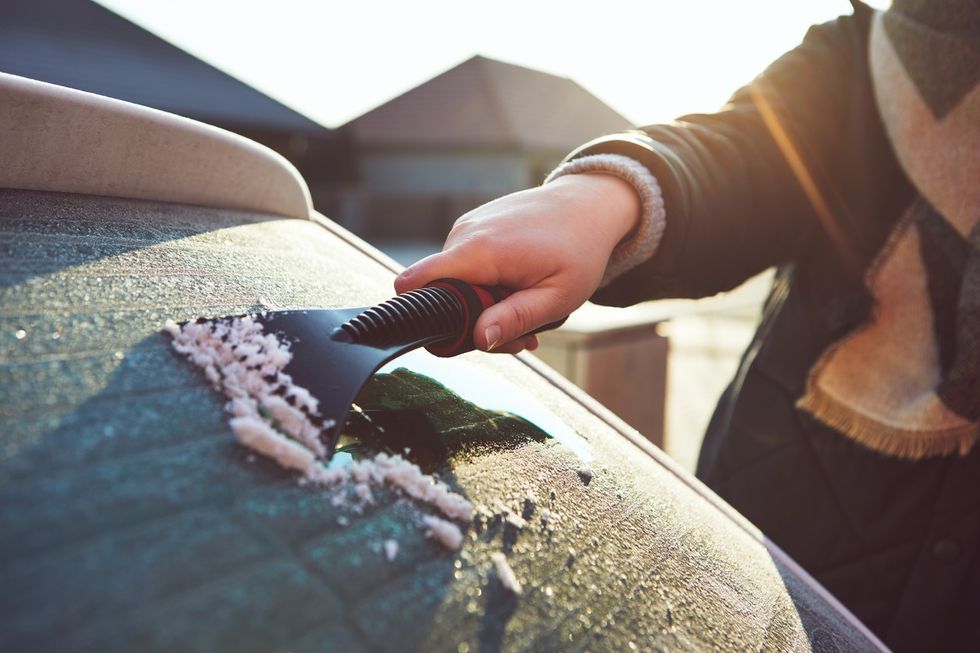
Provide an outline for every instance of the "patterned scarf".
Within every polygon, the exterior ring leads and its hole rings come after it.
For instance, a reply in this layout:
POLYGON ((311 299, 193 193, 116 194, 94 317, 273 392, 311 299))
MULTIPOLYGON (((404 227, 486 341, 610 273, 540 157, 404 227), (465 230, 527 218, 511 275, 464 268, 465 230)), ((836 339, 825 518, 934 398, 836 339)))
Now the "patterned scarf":
POLYGON ((875 450, 907 458, 969 452, 980 437, 980 82, 980 0, 896 0, 889 10, 875 16, 870 39, 869 60, 878 108, 900 164, 919 193, 864 276, 875 305, 869 320, 825 352, 808 375, 807 391, 797 404, 825 423, 875 450))

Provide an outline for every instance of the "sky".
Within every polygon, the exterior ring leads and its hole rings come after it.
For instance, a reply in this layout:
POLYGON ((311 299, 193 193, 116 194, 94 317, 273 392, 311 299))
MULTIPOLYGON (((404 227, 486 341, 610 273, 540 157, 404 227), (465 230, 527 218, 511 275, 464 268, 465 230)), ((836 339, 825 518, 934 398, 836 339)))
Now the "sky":
MULTIPOLYGON (((847 0, 602 0, 598 2, 511 0, 475 3, 464 0, 414 0, 410 2, 360 0, 98 0, 103 5, 325 125, 335 128, 477 54, 573 79, 636 124, 660 122, 686 113, 715 110, 736 89, 801 40, 808 26, 851 11, 847 0)), ((880 7, 888 0, 872 0, 880 7)))

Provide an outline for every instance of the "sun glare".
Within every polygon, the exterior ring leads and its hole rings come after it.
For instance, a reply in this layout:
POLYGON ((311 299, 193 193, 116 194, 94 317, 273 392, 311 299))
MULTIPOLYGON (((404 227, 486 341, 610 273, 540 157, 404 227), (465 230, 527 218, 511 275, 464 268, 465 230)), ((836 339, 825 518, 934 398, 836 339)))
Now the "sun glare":
POLYGON ((808 26, 851 11, 847 0, 816 0, 796 2, 762 0, 734 3, 723 0, 607 0, 600 5, 508 0, 480 6, 442 0, 420 0, 408 3, 382 2, 343 3, 284 0, 271 12, 267 2, 220 0, 204 3, 188 0, 160 3, 153 0, 101 0, 106 6, 328 126, 334 128, 478 53, 574 79, 636 124, 667 120, 683 113, 714 110, 736 89, 801 40, 808 26))

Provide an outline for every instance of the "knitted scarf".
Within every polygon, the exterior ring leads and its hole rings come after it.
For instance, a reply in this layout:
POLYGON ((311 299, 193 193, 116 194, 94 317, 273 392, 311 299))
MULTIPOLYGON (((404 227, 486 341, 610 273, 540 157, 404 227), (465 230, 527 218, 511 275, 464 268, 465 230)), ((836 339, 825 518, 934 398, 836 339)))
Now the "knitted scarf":
POLYGON ((824 352, 809 374, 806 392, 797 404, 825 423, 875 450, 907 458, 969 452, 980 435, 980 163, 980 0, 896 0, 890 9, 875 16, 870 39, 869 62, 878 108, 900 164, 919 194, 902 216, 864 278, 875 303, 870 320, 824 352))

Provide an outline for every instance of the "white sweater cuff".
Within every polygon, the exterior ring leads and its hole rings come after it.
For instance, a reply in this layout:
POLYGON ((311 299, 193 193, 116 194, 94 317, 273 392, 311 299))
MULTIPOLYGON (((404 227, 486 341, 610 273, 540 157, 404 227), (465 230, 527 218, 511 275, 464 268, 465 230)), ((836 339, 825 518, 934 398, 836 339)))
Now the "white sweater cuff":
POLYGON ((548 175, 544 184, 568 174, 595 173, 610 174, 625 180, 636 190, 641 202, 641 215, 638 227, 617 245, 610 258, 600 286, 605 286, 621 275, 652 257, 664 231, 666 219, 664 204, 660 187, 656 179, 644 165, 629 157, 616 154, 595 154, 564 162, 548 175))

